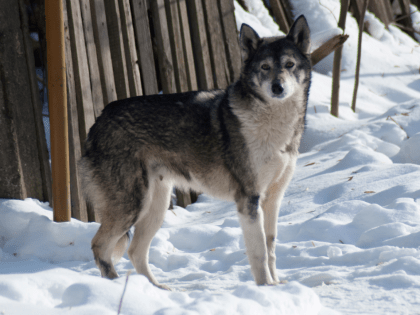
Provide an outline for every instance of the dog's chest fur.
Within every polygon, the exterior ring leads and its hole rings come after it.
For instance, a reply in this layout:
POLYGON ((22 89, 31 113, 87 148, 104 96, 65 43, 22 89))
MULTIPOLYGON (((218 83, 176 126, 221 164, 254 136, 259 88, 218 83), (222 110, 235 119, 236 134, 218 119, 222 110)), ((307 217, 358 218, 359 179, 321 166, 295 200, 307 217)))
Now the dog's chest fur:
POLYGON ((265 190, 267 186, 279 176, 288 164, 296 160, 297 152, 289 149, 290 144, 294 142, 300 142, 301 133, 299 126, 301 116, 303 100, 296 98, 288 100, 275 100, 256 106, 257 110, 251 110, 237 108, 232 110, 238 117, 242 125, 241 131, 245 139, 249 152, 249 158, 253 168, 257 175, 257 189, 261 192, 265 190))

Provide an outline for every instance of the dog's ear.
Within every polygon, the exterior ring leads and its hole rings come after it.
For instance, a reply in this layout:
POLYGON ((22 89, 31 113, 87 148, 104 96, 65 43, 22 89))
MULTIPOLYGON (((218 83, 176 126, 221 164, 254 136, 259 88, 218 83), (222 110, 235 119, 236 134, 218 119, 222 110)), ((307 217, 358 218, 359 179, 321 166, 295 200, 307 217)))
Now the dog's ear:
POLYGON ((241 52, 242 60, 244 63, 252 57, 255 53, 258 47, 260 41, 260 37, 259 36, 250 26, 246 24, 242 24, 240 32, 240 40, 241 52))
POLYGON ((294 23, 291 28, 287 36, 287 39, 291 40, 299 49, 303 54, 308 55, 310 54, 310 45, 311 47, 310 32, 309 27, 305 17, 301 14, 294 23))

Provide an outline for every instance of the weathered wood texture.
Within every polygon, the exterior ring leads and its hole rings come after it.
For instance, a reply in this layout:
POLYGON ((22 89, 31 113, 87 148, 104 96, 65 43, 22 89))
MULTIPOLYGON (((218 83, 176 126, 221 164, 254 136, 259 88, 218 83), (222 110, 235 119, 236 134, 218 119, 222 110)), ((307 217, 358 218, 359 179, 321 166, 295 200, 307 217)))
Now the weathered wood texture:
POLYGON ((210 57, 213 75, 214 83, 215 88, 223 89, 227 87, 230 80, 229 74, 229 70, 227 64, 225 50, 224 46, 222 28, 220 18, 219 10, 217 5, 212 1, 203 1, 203 6, 207 32, 207 36, 209 43, 210 57))
POLYGON ((290 19, 287 18, 287 14, 283 4, 282 5, 282 1, 278 0, 271 0, 270 2, 272 10, 275 20, 279 26, 281 31, 286 34, 288 33, 291 26, 292 25, 288 23, 290 19))
POLYGON ((401 24, 403 26, 402 28, 408 35, 414 39, 415 39, 410 11, 410 0, 398 0, 402 13, 401 21, 400 19, 397 24, 401 24))
POLYGON ((32 41, 30 37, 28 21, 28 17, 26 13, 26 8, 23 0, 19 0, 20 13, 22 26, 22 30, 24 42, 28 71, 34 115, 34 119, 36 128, 36 135, 38 151, 38 157, 40 162, 42 181, 44 200, 47 201, 52 202, 52 185, 51 170, 49 161, 49 157, 44 126, 42 118, 42 105, 39 96, 38 84, 36 77, 35 63, 33 51, 32 41))
POLYGON ((233 1, 229 0, 218 0, 219 10, 221 18, 222 24, 222 28, 224 33, 224 37, 223 35, 230 75, 230 79, 229 84, 239 79, 241 68, 241 54, 238 39, 238 35, 234 13, 234 8, 233 1))
POLYGON ((311 53, 311 62, 312 66, 316 65, 317 63, 326 57, 331 53, 335 51, 337 48, 342 46, 347 39, 348 39, 349 35, 341 35, 341 34, 335 36, 323 44, 311 53))
POLYGON ((89 66, 90 79, 92 87, 92 98, 95 117, 98 117, 105 105, 104 103, 103 94, 101 83, 97 53, 94 36, 91 7, 89 0, 80 0, 81 11, 83 19, 83 24, 85 39, 87 53, 87 57, 89 66))
POLYGON ((187 73, 188 87, 189 91, 193 91, 198 89, 197 82, 197 78, 195 65, 192 45, 188 17, 188 13, 186 4, 186 0, 178 0, 180 20, 181 29, 182 43, 184 51, 185 64, 187 73))
POLYGON ((117 95, 117 99, 123 99, 129 97, 129 88, 124 47, 123 40, 121 23, 118 2, 120 0, 108 0, 104 1, 106 14, 108 33, 113 67, 114 73, 114 77, 117 95))
POLYGON ((103 97, 105 105, 117 99, 117 97, 114 79, 114 74, 112 64, 110 47, 107 26, 106 28, 107 23, 104 3, 103 0, 90 0, 91 7, 93 28, 98 57, 100 75, 103 93, 103 97))
POLYGON ((139 66, 137 61, 138 57, 136 49, 135 39, 131 11, 129 0, 120 0, 119 5, 121 21, 121 25, 124 47, 127 70, 128 83, 129 83, 130 96, 136 96, 143 95, 139 66))
POLYGON ((71 47, 71 40, 68 23, 66 1, 63 1, 63 9, 65 36, 65 52, 66 62, 67 96, 69 138, 69 152, 70 174, 70 185, 71 207, 71 216, 84 222, 88 222, 88 216, 86 204, 82 197, 82 193, 80 183, 80 178, 77 170, 77 162, 81 157, 81 146, 79 130, 78 115, 76 92, 71 47))
MULTIPOLYGON (((330 113, 334 116, 339 117, 339 94, 340 84, 341 66, 342 50, 342 46, 339 46, 336 50, 334 54, 333 66, 332 89, 331 104, 331 108, 330 113)), ((338 25, 344 32, 345 28, 347 12, 349 7, 349 0, 341 0, 340 19, 339 17, 338 25)))
POLYGON ((0 174, 0 198, 8 198, 23 199, 29 197, 36 198, 40 200, 47 200, 48 196, 44 196, 39 147, 38 149, 37 128, 36 118, 41 120, 41 116, 34 113, 34 99, 30 76, 35 75, 30 72, 34 65, 29 67, 20 15, 19 1, 0 0, 0 124, 0 174))
POLYGON ((187 0, 188 14, 191 27, 190 28, 194 57, 197 74, 198 88, 202 90, 214 89, 212 69, 210 58, 209 46, 207 38, 205 21, 202 4, 201 0, 187 0))
POLYGON ((137 50, 140 57, 140 69, 143 80, 142 79, 144 93, 145 95, 158 94, 157 77, 155 66, 155 61, 152 44, 146 0, 131 0, 131 4, 133 15, 134 29, 136 38, 137 50))
POLYGON ((87 58, 87 54, 83 27, 79 0, 67 0, 67 14, 70 36, 73 40, 70 41, 71 45, 73 68, 75 83, 77 105, 78 109, 79 129, 80 137, 83 141, 85 139, 90 128, 93 124, 95 120, 95 115, 93 107, 92 92, 90 78, 90 73, 87 58))

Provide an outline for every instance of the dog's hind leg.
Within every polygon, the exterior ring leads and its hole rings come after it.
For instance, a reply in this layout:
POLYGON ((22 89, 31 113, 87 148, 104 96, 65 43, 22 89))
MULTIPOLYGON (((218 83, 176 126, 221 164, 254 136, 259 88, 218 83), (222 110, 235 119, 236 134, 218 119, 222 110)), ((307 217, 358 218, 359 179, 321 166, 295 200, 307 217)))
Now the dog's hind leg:
POLYGON ((250 197, 246 197, 240 198, 237 202, 239 220, 242 228, 249 262, 251 266, 251 270, 257 285, 267 285, 274 284, 268 266, 268 261, 266 241, 265 233, 263 227, 263 216, 261 208, 259 205, 259 196, 254 196, 250 197))
POLYGON ((270 184, 265 195, 265 197, 262 203, 262 207, 264 216, 264 226, 268 256, 268 264, 274 283, 279 283, 276 266, 276 256, 275 252, 276 246, 277 228, 278 216, 282 199, 285 191, 293 175, 294 166, 288 165, 283 172, 278 180, 270 184))
POLYGON ((168 286, 159 283, 154 276, 150 268, 148 261, 150 244, 154 236, 163 223, 164 217, 169 206, 172 186, 167 182, 157 179, 154 184, 154 188, 151 203, 148 211, 145 216, 140 219, 135 225, 135 229, 134 236, 128 251, 129 257, 137 272, 137 273, 145 275, 149 280, 152 283, 156 286, 163 289, 170 290, 168 286))

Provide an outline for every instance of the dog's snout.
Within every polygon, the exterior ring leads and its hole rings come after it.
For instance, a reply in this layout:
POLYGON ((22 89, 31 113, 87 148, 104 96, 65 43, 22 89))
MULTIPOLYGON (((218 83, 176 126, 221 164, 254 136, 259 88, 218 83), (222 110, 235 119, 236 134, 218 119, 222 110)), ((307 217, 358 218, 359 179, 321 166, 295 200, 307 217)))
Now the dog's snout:
POLYGON ((280 95, 283 91, 284 90, 280 83, 276 82, 277 83, 273 83, 272 88, 272 90, 273 94, 278 95, 280 95))

